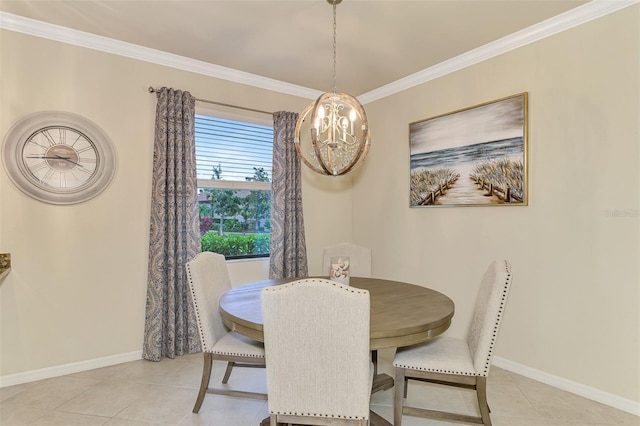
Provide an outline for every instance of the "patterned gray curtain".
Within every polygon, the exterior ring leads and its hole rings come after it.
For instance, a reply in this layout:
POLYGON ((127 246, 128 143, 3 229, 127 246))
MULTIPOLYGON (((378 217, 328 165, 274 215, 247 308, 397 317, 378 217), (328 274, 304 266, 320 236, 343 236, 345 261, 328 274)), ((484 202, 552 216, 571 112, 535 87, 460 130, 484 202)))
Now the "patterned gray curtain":
POLYGON ((195 99, 189 92, 163 88, 158 93, 156 116, 153 167, 149 259, 143 358, 158 362, 162 356, 172 358, 179 355, 201 351, 196 321, 188 289, 185 264, 201 251, 198 223, 197 188, 194 133, 195 99))
POLYGON ((294 145, 294 133, 298 114, 291 112, 276 112, 274 117, 273 169, 272 188, 271 233, 270 260, 269 278, 306 277, 308 273, 302 202, 301 183, 301 164, 294 145))

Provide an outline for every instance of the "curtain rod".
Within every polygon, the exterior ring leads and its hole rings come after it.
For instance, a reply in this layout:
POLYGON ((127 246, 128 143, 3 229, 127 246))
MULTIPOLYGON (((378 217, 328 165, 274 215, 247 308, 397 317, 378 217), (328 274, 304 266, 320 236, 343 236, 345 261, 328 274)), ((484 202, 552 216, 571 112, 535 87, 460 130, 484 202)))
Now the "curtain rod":
MULTIPOLYGON (((239 106, 209 100, 203 99, 195 98, 196 101, 213 104, 233 108, 255 112, 270 115, 274 113, 265 111, 239 106)), ((157 93, 161 91, 151 86, 147 89, 151 93, 157 93)))

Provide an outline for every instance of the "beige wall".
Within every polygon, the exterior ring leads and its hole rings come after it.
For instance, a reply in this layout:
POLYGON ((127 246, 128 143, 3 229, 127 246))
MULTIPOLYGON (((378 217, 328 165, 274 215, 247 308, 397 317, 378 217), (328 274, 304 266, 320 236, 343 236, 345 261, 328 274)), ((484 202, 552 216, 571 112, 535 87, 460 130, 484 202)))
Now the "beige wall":
MULTIPOLYGON (((142 349, 146 289, 153 131, 155 115, 155 97, 147 92, 148 86, 166 86, 188 90, 197 97, 269 111, 301 111, 311 101, 134 60, 6 31, 1 31, 0 133, 3 138, 11 125, 22 116, 41 110, 62 110, 78 113, 97 123, 110 137, 117 150, 119 161, 118 172, 110 187, 94 200, 74 206, 53 206, 36 201, 22 194, 9 180, 2 167, 0 173, 0 252, 12 253, 13 270, 0 283, 0 331, 1 337, 0 376, 4 376, 138 351, 142 349)), ((337 182, 311 175, 304 183, 308 242, 310 247, 351 235, 351 205, 348 187, 336 192, 331 189, 337 182), (319 210, 332 205, 343 205, 347 221, 319 210)), ((268 277, 268 261, 231 263, 230 271, 235 285, 268 277)), ((320 253, 312 247, 309 252, 312 271, 320 272, 320 253)))
POLYGON ((460 335, 465 333, 481 274, 493 258, 510 259, 515 279, 497 350, 499 357, 634 401, 639 401, 640 361, 639 339, 640 237, 639 227, 640 165, 639 146, 640 6, 635 6, 366 106, 374 138, 371 153, 362 172, 355 177, 353 241, 373 247, 373 275, 408 281, 440 289, 456 301, 456 313, 450 333, 460 335), (529 207, 408 208, 408 123, 525 91, 529 93, 529 207))
MULTIPOLYGON (((510 258, 516 277, 497 353, 498 357, 638 402, 639 317, 639 153, 638 144, 639 6, 633 7, 366 106, 373 135, 372 149, 365 165, 350 178, 321 177, 304 170, 304 199, 310 274, 319 274, 322 245, 348 239, 373 248, 373 273, 378 276, 410 281, 439 289, 455 299, 457 311, 450 334, 464 334, 481 272, 493 258, 510 258), (466 208, 414 209, 408 208, 408 123, 523 91, 529 92, 529 207, 508 208, 466 208), (631 213, 621 218, 611 212, 631 213)), ((99 124, 113 140, 119 154, 119 169, 113 184, 96 199, 76 206, 50 206, 23 196, 0 170, 0 252, 12 252, 14 269, 0 284, 0 377, 141 350, 144 323, 149 203, 155 98, 146 91, 149 85, 186 89, 198 97, 271 111, 286 110, 299 111, 310 101, 2 30, 0 34, 0 134, 3 138, 11 124, 23 115, 42 110, 65 110, 79 113, 99 124)), ((267 263, 236 262, 229 266, 234 285, 266 277, 267 263)))

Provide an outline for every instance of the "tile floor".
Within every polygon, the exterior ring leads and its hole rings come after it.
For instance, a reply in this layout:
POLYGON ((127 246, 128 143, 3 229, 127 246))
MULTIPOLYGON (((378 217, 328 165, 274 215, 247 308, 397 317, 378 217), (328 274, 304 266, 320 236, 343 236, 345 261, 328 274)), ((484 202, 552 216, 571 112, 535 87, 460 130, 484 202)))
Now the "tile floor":
MULTIPOLYGON (((109 425, 114 426, 183 425, 257 426, 268 414, 266 401, 211 395, 207 395, 199 415, 191 413, 200 380, 202 368, 202 354, 194 354, 160 362, 138 361, 0 389, 0 426, 32 425, 37 426, 109 425)), ((501 369, 494 367, 488 380, 488 398, 492 411, 492 418, 494 426, 571 426, 640 425, 640 417, 580 397, 501 369)), ((422 383, 410 384, 409 397, 417 403, 429 402, 434 409, 461 409, 472 415, 476 412, 475 396, 470 390, 450 389, 422 383)), ((266 391, 264 370, 236 368, 232 374, 228 385, 232 387, 266 391)), ((392 422, 392 389, 372 396, 372 409, 392 422)), ((403 426, 446 426, 460 423, 441 422, 403 416, 403 426)), ((391 374, 393 351, 379 351, 379 369, 391 374)), ((224 371, 224 364, 215 362, 211 383, 218 385, 224 371)))

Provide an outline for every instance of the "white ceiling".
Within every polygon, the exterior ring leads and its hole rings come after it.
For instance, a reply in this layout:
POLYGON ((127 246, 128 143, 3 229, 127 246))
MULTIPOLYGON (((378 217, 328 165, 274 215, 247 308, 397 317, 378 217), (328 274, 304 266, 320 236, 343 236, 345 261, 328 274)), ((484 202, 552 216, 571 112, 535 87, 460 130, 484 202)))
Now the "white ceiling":
MULTIPOLYGON (((333 89, 332 53, 333 35, 332 6, 325 0, 234 0, 230 1, 212 0, 0 0, 0 11, 8 13, 134 44, 324 92, 333 89)), ((580 10, 587 0, 344 0, 337 8, 337 89, 358 96, 435 66, 465 53, 532 26, 569 11, 565 16, 580 10)))

